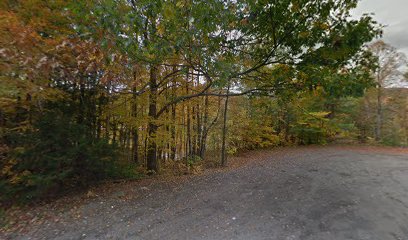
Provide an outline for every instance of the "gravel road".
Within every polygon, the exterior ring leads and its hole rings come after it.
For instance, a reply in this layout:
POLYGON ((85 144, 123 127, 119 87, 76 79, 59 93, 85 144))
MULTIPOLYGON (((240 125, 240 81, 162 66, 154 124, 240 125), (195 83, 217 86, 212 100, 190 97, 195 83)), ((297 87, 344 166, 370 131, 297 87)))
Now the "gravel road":
POLYGON ((95 198, 80 205, 75 211, 79 215, 73 220, 71 210, 65 209, 59 221, 46 221, 21 233, 8 234, 6 238, 17 239, 162 239, 170 240, 191 239, 231 239, 328 240, 358 239, 377 240, 408 240, 408 151, 393 151, 387 148, 341 147, 312 147, 290 148, 262 152, 253 161, 251 153, 244 154, 244 158, 248 158, 248 163, 243 166, 222 171, 216 171, 189 178, 180 182, 167 184, 159 183, 141 187, 137 182, 120 187, 105 198, 95 198), (127 195, 138 193, 139 197, 126 199, 127 195), (129 192, 133 188, 137 190, 129 192))

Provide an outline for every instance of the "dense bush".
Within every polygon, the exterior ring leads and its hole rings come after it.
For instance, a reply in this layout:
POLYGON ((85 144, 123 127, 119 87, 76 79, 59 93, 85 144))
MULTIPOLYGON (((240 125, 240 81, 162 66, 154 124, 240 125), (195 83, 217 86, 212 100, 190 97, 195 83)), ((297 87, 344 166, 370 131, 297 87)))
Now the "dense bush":
POLYGON ((90 134, 86 126, 76 123, 70 118, 60 112, 52 111, 45 114, 34 124, 34 128, 21 132, 14 132, 7 134, 4 138, 12 148, 8 151, 8 155, 2 159, 1 168, 0 190, 1 194, 0 199, 3 203, 12 199, 18 199, 23 201, 36 199, 60 193, 75 186, 82 186, 103 179, 115 177, 123 177, 127 167, 118 161, 118 150, 116 146, 111 144, 105 139, 97 139, 90 134))

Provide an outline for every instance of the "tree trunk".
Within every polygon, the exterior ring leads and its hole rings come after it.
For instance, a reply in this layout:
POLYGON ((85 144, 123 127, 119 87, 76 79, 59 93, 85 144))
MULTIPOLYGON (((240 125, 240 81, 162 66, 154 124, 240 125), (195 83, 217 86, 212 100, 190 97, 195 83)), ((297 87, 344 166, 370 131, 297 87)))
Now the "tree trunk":
POLYGON ((171 157, 170 155, 171 160, 175 160, 176 156, 176 143, 177 145, 176 138, 176 105, 172 105, 171 114, 172 123, 171 128, 171 140, 172 138, 171 147, 171 157))
POLYGON ((204 114, 203 119, 202 128, 200 136, 199 153, 199 155, 201 159, 204 159, 205 155, 206 145, 206 136, 208 120, 208 104, 209 106, 208 100, 208 96, 205 96, 204 101, 204 114))
MULTIPOLYGON (((208 134, 211 129, 216 123, 217 122, 220 115, 221 109, 221 97, 219 97, 218 100, 218 107, 217 112, 215 117, 209 125, 205 124, 204 127, 202 138, 202 150, 201 148, 202 155, 200 156, 203 160, 205 158, 206 146, 208 134)), ((208 119, 208 101, 207 101, 206 105, 207 104, 206 108, 207 113, 206 114, 208 119)), ((207 99, 208 100, 208 96, 207 99)))
MULTIPOLYGON (((139 139, 138 132, 138 128, 137 126, 133 126, 132 129, 132 160, 135 164, 139 164, 139 154, 138 150, 139 144, 138 145, 139 139)), ((133 96, 132 109, 132 113, 133 121, 135 121, 135 119, 137 116, 137 104, 136 87, 133 87, 133 96)))
POLYGON ((226 145, 227 126, 227 116, 228 106, 229 96, 228 96, 230 88, 230 85, 228 85, 227 92, 227 94, 225 102, 224 111, 223 121, 222 140, 221 159, 221 164, 222 166, 226 166, 227 162, 226 145))
MULTIPOLYGON (((192 149, 191 132, 191 122, 190 113, 191 111, 189 102, 186 102, 187 107, 186 122, 187 133, 186 146, 186 165, 188 165, 188 159, 192 153, 192 149)), ((186 83, 185 87, 186 93, 187 96, 189 93, 188 85, 189 81, 189 76, 190 70, 188 70, 186 83)))
POLYGON ((116 144, 117 132, 117 123, 115 122, 111 125, 113 125, 113 130, 112 128, 113 133, 112 136, 113 134, 112 139, 112 143, 115 144, 116 144))
MULTIPOLYGON (((171 160, 175 160, 176 159, 176 155, 177 147, 176 149, 177 144, 176 135, 176 104, 173 104, 171 107, 171 124, 170 129, 171 133, 170 154, 170 158, 171 160)), ((175 98, 177 94, 176 89, 177 82, 176 81, 176 77, 173 77, 172 80, 171 85, 172 83, 172 90, 171 95, 173 99, 175 98)), ((177 70, 177 67, 175 66, 173 66, 172 70, 174 74, 177 70)))
MULTIPOLYGON (((196 131, 194 149, 194 154, 196 155, 200 155, 200 148, 201 144, 200 142, 202 138, 201 136, 202 134, 202 128, 201 121, 202 115, 200 111, 200 105, 201 101, 199 101, 203 98, 199 98, 197 99, 196 108, 196 116, 195 114, 196 122, 196 131)), ((196 80, 197 88, 199 88, 200 84, 199 80, 200 78, 198 73, 196 80)))
POLYGON ((289 109, 286 105, 285 110, 285 119, 284 117, 285 122, 283 123, 284 125, 285 133, 284 131, 285 142, 288 143, 289 141, 290 126, 289 122, 290 120, 289 109))
POLYGON ((188 102, 187 104, 187 136, 187 157, 191 157, 190 156, 192 153, 192 148, 191 131, 191 126, 190 111, 190 107, 188 102))
POLYGON ((377 90, 377 104, 376 119, 375 138, 376 141, 380 141, 382 137, 382 125, 383 121, 382 102, 382 86, 380 85, 377 90))
POLYGON ((80 88, 79 105, 79 114, 77 123, 79 124, 83 124, 85 117, 85 86, 84 81, 81 77, 80 82, 80 88))
POLYGON ((367 124, 363 124, 369 122, 370 116, 371 114, 369 100, 367 96, 365 96, 364 99, 364 117, 361 126, 361 141, 362 143, 366 143, 367 139, 367 133, 370 132, 371 132, 367 124))
POLYGON ((149 119, 148 128, 148 138, 147 161, 147 171, 153 171, 156 173, 160 172, 159 165, 157 157, 157 147, 156 136, 158 127, 157 124, 157 92, 158 88, 157 83, 157 67, 151 64, 150 71, 150 81, 149 85, 150 89, 149 96, 149 110, 148 115, 149 119))
MULTIPOLYGON (((191 117, 191 137, 191 156, 196 155, 196 146, 197 126, 195 125, 196 121, 196 107, 193 104, 191 113, 190 115, 191 117)), ((193 102, 191 103, 194 104, 193 102)))

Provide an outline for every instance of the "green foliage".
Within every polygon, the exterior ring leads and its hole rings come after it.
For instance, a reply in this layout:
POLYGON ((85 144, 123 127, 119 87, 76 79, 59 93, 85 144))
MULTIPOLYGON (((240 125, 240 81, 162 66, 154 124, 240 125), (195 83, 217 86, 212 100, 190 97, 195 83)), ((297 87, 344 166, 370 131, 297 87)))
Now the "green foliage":
POLYGON ((70 116, 57 111, 51 111, 44 114, 34 125, 33 129, 22 132, 10 134, 4 138, 14 145, 14 149, 10 152, 9 160, 2 167, 2 179, 0 185, 2 193, 1 201, 13 199, 18 199, 22 201, 37 199, 47 196, 57 194, 65 190, 73 187, 79 185, 85 186, 93 182, 108 178, 117 178, 124 177, 125 165, 117 161, 118 153, 117 147, 109 143, 104 139, 95 139, 89 136, 85 126, 73 122, 70 116))
POLYGON ((202 160, 203 159, 199 156, 195 155, 192 155, 187 157, 187 163, 189 167, 190 165, 190 167, 200 163, 202 160))
POLYGON ((297 137, 301 144, 318 144, 325 143, 330 134, 330 130, 327 128, 326 124, 328 121, 327 117, 331 112, 304 112, 300 117, 299 121, 295 123, 292 129, 293 134, 297 137))
POLYGON ((231 117, 228 121, 228 129, 229 133, 228 138, 228 153, 232 155, 241 151, 272 147, 277 146, 282 142, 275 130, 272 121, 268 108, 271 101, 267 98, 255 98, 249 99, 245 97, 241 98, 230 99, 232 102, 230 112, 231 117))

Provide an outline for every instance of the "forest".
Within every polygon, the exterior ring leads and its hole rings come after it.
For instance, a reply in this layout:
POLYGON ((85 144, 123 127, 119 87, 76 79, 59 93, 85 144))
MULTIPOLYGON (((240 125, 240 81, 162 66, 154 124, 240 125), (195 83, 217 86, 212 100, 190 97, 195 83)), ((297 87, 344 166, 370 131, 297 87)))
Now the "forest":
POLYGON ((390 79, 399 74, 408 80, 408 74, 400 71, 401 66, 407 66, 406 56, 380 39, 383 26, 366 13, 360 18, 351 18, 351 11, 357 6, 358 0, 100 0, 93 1, 34 0, 2 0, 0 7, 0 202, 6 206, 14 201, 31 202, 107 180, 118 179, 136 179, 159 174, 190 174, 202 167, 227 166, 229 156, 256 149, 315 144, 378 144, 408 147, 408 88, 388 88, 390 79))

